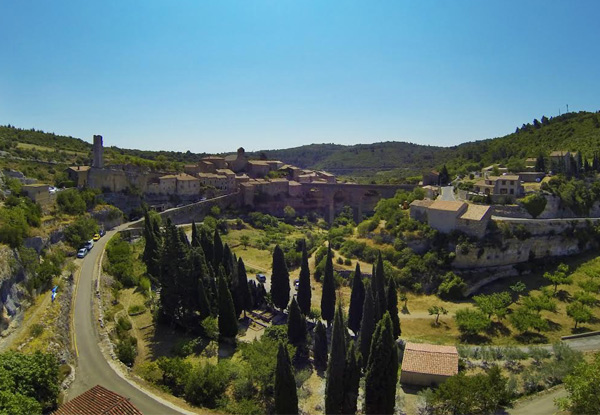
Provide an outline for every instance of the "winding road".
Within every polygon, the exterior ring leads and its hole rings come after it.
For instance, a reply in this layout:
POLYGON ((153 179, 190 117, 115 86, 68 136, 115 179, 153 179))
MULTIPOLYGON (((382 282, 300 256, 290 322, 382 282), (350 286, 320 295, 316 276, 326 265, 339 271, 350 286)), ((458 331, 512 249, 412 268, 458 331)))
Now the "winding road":
POLYGON ((98 276, 99 260, 107 242, 117 231, 129 225, 125 224, 118 228, 109 232, 96 243, 94 247, 82 262, 81 270, 76 287, 75 297, 73 326, 74 332, 74 346, 77 358, 77 363, 75 380, 68 393, 68 398, 72 399, 96 385, 101 385, 129 399, 144 415, 157 414, 186 414, 190 413, 158 397, 125 379, 124 375, 108 363, 100 348, 101 340, 93 313, 94 291, 94 282, 98 276))

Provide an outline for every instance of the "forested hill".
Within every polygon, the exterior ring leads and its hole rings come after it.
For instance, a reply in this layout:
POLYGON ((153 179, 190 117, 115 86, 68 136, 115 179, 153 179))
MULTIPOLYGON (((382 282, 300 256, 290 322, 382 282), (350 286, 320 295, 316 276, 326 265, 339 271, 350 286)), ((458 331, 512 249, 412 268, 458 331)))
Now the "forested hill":
POLYGON ((552 151, 558 150, 575 151, 581 152, 584 158, 592 159, 594 152, 600 151, 600 111, 595 113, 586 112, 570 113, 551 118, 542 117, 517 128, 515 132, 503 137, 472 142, 462 144, 457 147, 452 161, 448 163, 448 169, 455 171, 465 170, 475 166, 485 166, 493 163, 514 164, 524 161, 527 157, 547 156, 552 151))
MULTIPOLYGON (((437 147, 398 142, 386 142, 363 145, 345 146, 330 144, 315 144, 282 150, 262 151, 271 159, 278 159, 301 167, 323 169, 361 177, 363 171, 387 170, 394 169, 393 174, 406 177, 446 164, 450 170, 459 173, 477 169, 493 163, 511 164, 522 163, 529 157, 536 157, 541 154, 547 156, 551 151, 558 150, 581 151, 584 156, 591 159, 595 150, 600 152, 600 113, 581 112, 566 114, 552 118, 542 117, 517 128, 515 133, 502 137, 466 143, 453 147, 437 147)), ((379 178, 390 178, 391 174, 382 174, 379 178)))
POLYGON ((331 171, 342 170, 358 171, 363 170, 385 170, 401 168, 411 171, 420 171, 424 166, 431 167, 447 162, 448 158, 452 156, 453 150, 449 148, 426 146, 402 142, 382 142, 384 143, 364 144, 346 146, 331 144, 316 144, 281 150, 264 151, 268 158, 276 159, 305 168, 323 169, 331 171))

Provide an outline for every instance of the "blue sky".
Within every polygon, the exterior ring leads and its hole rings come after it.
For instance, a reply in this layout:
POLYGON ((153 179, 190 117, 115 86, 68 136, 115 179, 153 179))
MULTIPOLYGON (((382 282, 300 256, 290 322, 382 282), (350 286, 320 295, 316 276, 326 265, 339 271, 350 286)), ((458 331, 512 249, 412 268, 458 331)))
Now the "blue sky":
POLYGON ((243 145, 247 150, 284 148, 313 143, 357 144, 384 141, 403 141, 442 146, 505 135, 523 123, 559 112, 600 109, 599 1, 448 0, 340 1, 309 0, 173 1, 3 1, 0 6, 0 123, 76 136, 91 141, 93 134, 103 134, 105 144, 129 148, 226 152, 243 145))

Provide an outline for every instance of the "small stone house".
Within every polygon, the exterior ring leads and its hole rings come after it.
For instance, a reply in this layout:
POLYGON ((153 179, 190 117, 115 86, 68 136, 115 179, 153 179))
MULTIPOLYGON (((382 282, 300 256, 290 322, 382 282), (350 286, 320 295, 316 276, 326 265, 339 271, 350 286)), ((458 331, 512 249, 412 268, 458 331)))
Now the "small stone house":
POLYGON ((459 357, 458 352, 455 346, 444 346, 428 344, 410 343, 406 344, 402 361, 400 382, 404 384, 424 386, 438 385, 443 382, 448 378, 458 373, 458 365, 459 357))
POLYGON ((451 233, 454 229, 479 238, 484 236, 491 218, 491 210, 490 206, 469 204, 460 201, 424 200, 415 200, 410 205, 410 218, 428 223, 428 225, 437 230, 444 233, 451 233))
POLYGON ((474 192, 497 197, 502 197, 506 200, 514 200, 524 194, 524 189, 521 183, 520 176, 518 175, 505 174, 500 176, 487 176, 483 179, 475 183, 474 188, 474 192))
POLYGON ((48 204, 51 200, 48 184, 27 184, 22 186, 22 193, 34 202, 43 205, 48 204))
POLYGON ((75 183, 76 187, 80 188, 87 186, 88 182, 88 176, 91 166, 72 166, 67 169, 67 175, 69 179, 75 183))

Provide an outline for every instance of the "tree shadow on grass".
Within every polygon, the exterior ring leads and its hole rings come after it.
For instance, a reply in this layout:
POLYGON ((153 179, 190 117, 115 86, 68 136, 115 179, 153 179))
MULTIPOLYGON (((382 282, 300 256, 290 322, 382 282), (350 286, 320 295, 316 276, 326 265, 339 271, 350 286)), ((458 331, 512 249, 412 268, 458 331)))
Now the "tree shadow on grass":
POLYGON ((517 341, 524 344, 543 344, 548 343, 548 338, 544 335, 540 333, 526 332, 513 336, 517 341))
POLYGON ((410 313, 409 309, 405 306, 403 306, 401 310, 401 313, 404 314, 410 314, 410 313))
POLYGON ((559 331, 562 329, 562 325, 551 320, 547 319, 546 320, 546 321, 548 324, 549 331, 556 332, 554 331, 559 331))
POLYGON ((590 328, 586 326, 580 326, 576 328, 572 328, 571 331, 572 334, 580 334, 590 332, 592 331, 591 328, 590 328))
POLYGON ((500 321, 493 321, 495 322, 491 322, 489 329, 485 332, 489 335, 493 337, 500 336, 509 336, 511 333, 510 329, 502 322, 500 321))
POLYGON ((446 331, 450 330, 450 329, 449 325, 445 322, 440 320, 437 324, 433 320, 430 324, 431 327, 437 329, 441 329, 446 331))
POLYGON ((464 334, 459 337, 459 339, 461 343, 472 344, 480 345, 485 344, 489 344, 491 341, 489 337, 483 335, 477 334, 464 334))
POLYGON ((566 302, 571 302, 572 298, 571 294, 568 291, 564 290, 560 290, 556 293, 556 297, 559 301, 566 302))

